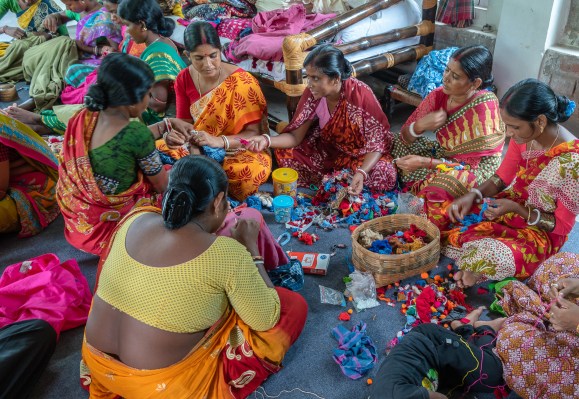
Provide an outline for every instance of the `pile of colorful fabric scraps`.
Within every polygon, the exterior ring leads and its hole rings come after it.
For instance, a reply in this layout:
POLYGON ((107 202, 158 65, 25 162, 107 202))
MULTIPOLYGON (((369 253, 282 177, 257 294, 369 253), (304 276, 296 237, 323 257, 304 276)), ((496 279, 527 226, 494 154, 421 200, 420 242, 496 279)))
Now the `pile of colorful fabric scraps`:
POLYGON ((332 224, 340 224, 344 223, 350 226, 360 224, 365 221, 394 213, 396 206, 396 200, 397 196, 395 192, 378 193, 370 191, 366 186, 359 195, 354 196, 348 194, 347 189, 350 183, 352 176, 350 169, 345 169, 325 177, 322 181, 321 186, 314 197, 311 202, 313 206, 323 208, 326 215, 326 219, 332 224))
POLYGON ((485 199, 478 214, 474 213, 466 215, 460 222, 461 225, 460 232, 465 232, 469 226, 482 222, 485 218, 484 217, 484 212, 488 209, 489 205, 490 199, 486 198, 485 199))
POLYGON ((332 334, 338 341, 338 348, 334 350, 333 359, 340 367, 343 373, 348 377, 355 380, 360 378, 367 372, 372 369, 378 360, 376 348, 372 340, 366 333, 366 323, 360 322, 349 331, 343 325, 339 325, 332 330, 332 334))
POLYGON ((230 205, 231 209, 236 208, 242 204, 245 204, 249 207, 259 210, 265 209, 272 210, 273 200, 270 193, 263 192, 258 192, 246 198, 244 202, 237 201, 229 197, 228 198, 230 205))
POLYGON ((411 224, 409 229, 405 231, 398 231, 392 234, 385 236, 370 229, 366 229, 360 233, 359 243, 372 252, 382 254, 404 254, 409 253, 423 247, 427 244, 426 239, 426 232, 420 229, 416 225, 411 224))
MULTIPOLYGON (((387 351, 394 346, 415 326, 424 323, 436 323, 448 328, 452 320, 462 320, 473 308, 465 302, 466 296, 455 284, 451 277, 451 273, 445 278, 438 274, 431 279, 427 273, 422 273, 422 278, 414 283, 403 286, 397 283, 392 291, 392 286, 377 288, 378 299, 392 304, 396 302, 401 303, 400 312, 406 316, 406 324, 390 342, 387 346, 387 351), (390 291, 396 298, 389 298, 386 292, 390 291)), ((448 270, 452 270, 450 264, 448 270)))

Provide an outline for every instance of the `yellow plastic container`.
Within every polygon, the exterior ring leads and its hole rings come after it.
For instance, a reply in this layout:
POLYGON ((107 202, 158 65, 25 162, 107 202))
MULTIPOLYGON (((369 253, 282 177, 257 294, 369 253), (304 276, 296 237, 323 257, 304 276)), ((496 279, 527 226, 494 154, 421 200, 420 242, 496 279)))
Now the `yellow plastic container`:
POLYGON ((274 170, 272 174, 273 184, 273 196, 275 197, 279 195, 288 195, 295 199, 297 192, 297 187, 298 173, 294 169, 288 168, 279 168, 274 170))

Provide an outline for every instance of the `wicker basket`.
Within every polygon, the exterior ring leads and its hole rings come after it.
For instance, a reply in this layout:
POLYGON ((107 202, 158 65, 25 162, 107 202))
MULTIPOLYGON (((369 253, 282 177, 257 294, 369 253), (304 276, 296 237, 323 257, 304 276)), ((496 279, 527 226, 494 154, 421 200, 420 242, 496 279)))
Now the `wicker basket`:
POLYGON ((356 269, 365 272, 372 272, 378 288, 432 269, 437 265, 440 255, 440 233, 438 228, 425 218, 409 214, 395 214, 374 219, 364 223, 356 228, 352 235, 352 261, 356 269), (407 230, 413 224, 426 232, 428 243, 424 247, 406 254, 399 254, 385 255, 372 252, 362 246, 358 241, 360 233, 367 229, 384 234, 391 234, 396 231, 407 230))

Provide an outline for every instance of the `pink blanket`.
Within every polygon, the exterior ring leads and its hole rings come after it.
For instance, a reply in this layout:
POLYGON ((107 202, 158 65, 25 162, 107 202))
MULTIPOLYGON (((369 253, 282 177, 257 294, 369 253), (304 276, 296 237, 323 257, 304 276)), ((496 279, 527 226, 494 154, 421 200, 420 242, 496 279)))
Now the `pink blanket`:
POLYGON ((92 299, 92 295, 87 282, 74 259, 61 263, 55 254, 45 254, 35 258, 9 266, 5 270, 0 279, 0 328, 18 321, 33 319, 41 319, 47 321, 59 335, 62 330, 71 329, 85 324, 87 319, 92 299))
POLYGON ((283 60, 282 47, 283 40, 286 36, 308 31, 335 17, 335 14, 312 14, 306 15, 306 11, 303 4, 296 4, 285 10, 277 10, 261 12, 254 17, 252 27, 253 33, 244 37, 239 41, 239 45, 235 49, 235 56, 240 59, 248 57, 254 57, 262 60, 279 61, 283 60))

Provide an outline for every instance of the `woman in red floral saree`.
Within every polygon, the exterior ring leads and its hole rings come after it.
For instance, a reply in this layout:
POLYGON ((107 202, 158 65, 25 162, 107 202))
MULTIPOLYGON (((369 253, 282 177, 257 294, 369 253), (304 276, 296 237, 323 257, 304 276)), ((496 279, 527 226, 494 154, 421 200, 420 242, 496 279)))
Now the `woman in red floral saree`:
POLYGON ((574 111, 575 103, 563 96, 557 96, 546 84, 534 79, 527 79, 512 87, 504 96, 501 105, 501 113, 508 135, 512 137, 507 154, 497 173, 480 186, 452 203, 447 210, 450 219, 441 220, 439 225, 446 227, 441 232, 447 244, 446 251, 449 257, 456 259, 460 271, 454 276, 460 286, 469 286, 486 279, 501 280, 508 277, 524 279, 532 275, 538 266, 561 249, 575 222, 575 215, 579 214, 579 140, 559 123, 566 121, 574 111), (484 201, 488 207, 484 214, 485 220, 462 229, 449 224, 461 220, 470 212, 479 212, 485 197, 494 197, 484 201))
POLYGON ((396 173, 390 153, 393 139, 388 121, 379 104, 369 87, 351 76, 352 69, 342 52, 329 45, 318 47, 309 53, 304 62, 309 83, 301 98, 294 118, 281 135, 274 137, 257 136, 251 139, 251 150, 262 151, 269 146, 276 149, 275 153, 279 166, 295 169, 299 175, 298 184, 302 186, 319 185, 324 176, 343 169, 350 169, 354 173, 350 187, 350 194, 360 194, 364 184, 371 189, 383 191, 390 190, 396 185, 396 173))

